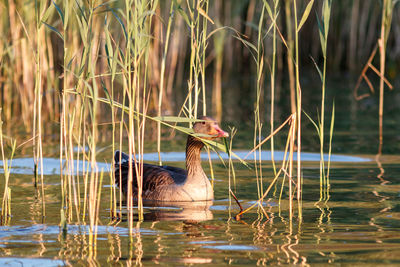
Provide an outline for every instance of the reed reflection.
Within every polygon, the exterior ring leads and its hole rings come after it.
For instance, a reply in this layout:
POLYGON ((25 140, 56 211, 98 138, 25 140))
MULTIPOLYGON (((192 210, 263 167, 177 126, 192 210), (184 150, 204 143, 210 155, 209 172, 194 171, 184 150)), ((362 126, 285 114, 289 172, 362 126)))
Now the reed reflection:
POLYGON ((107 236, 108 236, 107 240, 109 244, 110 253, 107 259, 107 262, 111 262, 115 263, 119 262, 122 256, 121 243, 121 238, 119 234, 117 233, 111 234, 109 231, 107 236))
MULTIPOLYGON (((263 252, 261 257, 258 257, 257 264, 262 265, 267 265, 271 263, 302 265, 308 266, 307 259, 304 253, 300 251, 305 249, 300 244, 302 234, 302 229, 303 225, 300 223, 296 224, 287 219, 279 215, 278 216, 269 208, 269 213, 270 217, 269 220, 264 220, 260 217, 258 218, 249 225, 253 232, 252 241, 255 247, 259 248, 263 252), (292 228, 297 225, 296 229, 292 228)), ((241 236, 235 236, 234 240, 232 240, 232 243, 236 243, 237 239, 241 239, 241 236)))
MULTIPOLYGON (((156 264, 165 264, 163 263, 171 264, 171 263, 175 264, 179 263, 184 264, 197 264, 210 263, 212 262, 212 258, 200 256, 202 245, 205 240, 211 243, 214 239, 214 236, 208 232, 209 229, 216 226, 210 224, 204 223, 190 219, 191 220, 184 220, 181 222, 178 220, 167 225, 173 225, 174 232, 182 233, 178 236, 172 237, 172 236, 164 234, 165 227, 167 224, 157 221, 152 223, 150 228, 156 232, 152 247, 157 249, 152 249, 153 252, 157 252, 152 256, 151 261, 156 264), (179 243, 185 244, 184 246, 177 244, 174 240, 176 237, 180 239, 179 243), (163 229, 163 231, 159 231, 158 228, 163 229)), ((149 254, 147 254, 147 258, 149 254)))
MULTIPOLYGON (((40 216, 42 215, 41 206, 39 202, 39 199, 36 194, 40 191, 36 190, 35 191, 35 197, 30 203, 29 208, 30 218, 33 225, 40 225, 41 227, 45 227, 44 220, 44 216, 40 216), (41 218, 40 222, 38 223, 36 219, 37 218, 41 218)), ((39 247, 36 255, 40 257, 42 257, 47 250, 46 246, 45 248, 44 236, 42 232, 40 232, 40 233, 32 235, 32 239, 36 239, 36 240, 39 245, 39 247)))
POLYGON ((262 264, 264 265, 271 261, 275 258, 276 254, 276 249, 274 245, 274 241, 273 238, 276 234, 278 230, 273 223, 274 218, 274 214, 272 213, 268 221, 258 220, 254 221, 251 225, 254 231, 253 240, 254 245, 265 248, 266 254, 258 260, 258 264, 262 264))
MULTIPOLYGON (((138 266, 142 266, 142 260, 144 253, 143 249, 143 245, 141 233, 140 229, 141 223, 142 222, 138 222, 137 221, 135 234, 136 240, 133 244, 133 246, 136 248, 133 250, 131 250, 131 252, 133 251, 134 252, 135 264, 133 265, 138 266)), ((130 258, 129 264, 133 263, 132 253, 130 258)), ((132 242, 132 236, 130 239, 130 242, 132 242)))
POLYGON ((390 182, 384 179, 384 177, 385 171, 382 165, 381 158, 381 152, 380 152, 375 156, 375 160, 377 164, 377 166, 379 170, 379 175, 378 173, 377 178, 381 183, 379 184, 384 185, 385 185, 390 182))
POLYGON ((68 225, 68 232, 60 231, 58 239, 61 245, 61 247, 58 254, 58 258, 65 260, 72 263, 75 262, 79 262, 85 265, 90 266, 99 266, 99 263, 97 259, 97 242, 91 245, 88 239, 89 232, 86 225, 74 224, 76 225, 68 225))
MULTIPOLYGON (((157 248, 157 252, 155 257, 153 258, 153 262, 157 264, 161 264, 160 263, 161 258, 165 251, 166 247, 163 243, 163 236, 159 233, 161 232, 156 231, 156 237, 154 240, 155 247, 157 248)), ((153 222, 150 228, 153 229, 155 229, 156 225, 158 222, 153 222)))

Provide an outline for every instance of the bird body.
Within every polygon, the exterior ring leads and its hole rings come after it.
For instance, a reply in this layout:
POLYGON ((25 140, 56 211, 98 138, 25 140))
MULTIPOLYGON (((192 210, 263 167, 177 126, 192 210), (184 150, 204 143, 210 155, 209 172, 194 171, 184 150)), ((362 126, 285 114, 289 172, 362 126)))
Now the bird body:
MULTIPOLYGON (((202 168, 200 154, 204 144, 199 138, 189 135, 187 140, 186 149, 186 170, 180 168, 169 166, 160 166, 143 163, 143 176, 142 197, 144 200, 157 201, 166 201, 170 202, 183 201, 187 202, 212 200, 214 197, 213 190, 210 182, 202 168)), ((117 150, 114 157, 115 163, 115 180, 117 185, 120 186, 125 196, 128 194, 129 159, 129 155, 117 150)), ((219 128, 218 124, 212 119, 208 117, 201 117, 202 122, 195 123, 193 128, 195 133, 210 136, 205 138, 211 140, 220 137, 226 137, 229 135, 219 128)), ((137 183, 135 162, 132 160, 132 198, 137 199, 138 188, 137 183)))

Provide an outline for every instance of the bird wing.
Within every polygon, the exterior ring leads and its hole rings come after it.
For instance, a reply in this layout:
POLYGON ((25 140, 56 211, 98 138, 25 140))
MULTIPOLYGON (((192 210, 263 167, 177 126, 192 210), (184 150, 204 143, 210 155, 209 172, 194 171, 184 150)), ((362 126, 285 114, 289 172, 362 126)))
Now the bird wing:
POLYGON ((183 175, 187 176, 187 171, 181 168, 170 166, 162 166, 162 168, 168 171, 174 175, 176 172, 176 174, 183 175))
MULTIPOLYGON (((163 186, 178 183, 182 183, 186 178, 186 171, 180 168, 168 166, 160 166, 149 164, 143 163, 143 191, 146 192, 147 190, 152 191, 156 190, 158 186, 163 186)), ((115 159, 115 181, 118 186, 122 187, 123 191, 127 192, 128 177, 129 169, 129 155, 119 151, 116 151, 114 159, 115 159)), ((134 193, 138 188, 135 167, 134 163, 133 165, 132 183, 134 193)))

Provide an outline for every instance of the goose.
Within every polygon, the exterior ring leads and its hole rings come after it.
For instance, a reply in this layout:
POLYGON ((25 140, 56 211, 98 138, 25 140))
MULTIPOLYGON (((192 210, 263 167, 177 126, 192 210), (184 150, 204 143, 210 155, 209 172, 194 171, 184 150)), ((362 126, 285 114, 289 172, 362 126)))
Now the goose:
MULTIPOLYGON (((213 200, 214 195, 212 186, 201 165, 201 150, 204 145, 201 139, 195 136, 190 135, 187 137, 186 150, 186 169, 169 166, 161 166, 143 163, 143 186, 142 197, 144 201, 170 202, 183 202, 204 201, 213 200)), ((202 136, 203 139, 213 140, 222 137, 229 137, 228 133, 222 130, 216 121, 210 117, 203 116, 193 126, 194 133, 198 136, 202 136)), ((120 151, 116 151, 114 156, 115 180, 116 185, 120 187, 125 197, 127 196, 128 190, 129 155, 120 151)), ((133 170, 132 185, 132 197, 137 200, 137 191, 138 193, 135 165, 132 161, 133 170)))

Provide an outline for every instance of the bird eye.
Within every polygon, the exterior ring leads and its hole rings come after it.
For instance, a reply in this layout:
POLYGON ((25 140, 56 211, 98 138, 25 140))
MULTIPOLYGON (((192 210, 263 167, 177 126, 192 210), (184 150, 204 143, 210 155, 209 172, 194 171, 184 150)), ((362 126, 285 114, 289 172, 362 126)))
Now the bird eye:
POLYGON ((203 121, 202 124, 205 125, 206 123, 207 122, 203 121))

